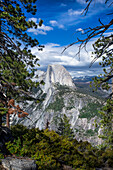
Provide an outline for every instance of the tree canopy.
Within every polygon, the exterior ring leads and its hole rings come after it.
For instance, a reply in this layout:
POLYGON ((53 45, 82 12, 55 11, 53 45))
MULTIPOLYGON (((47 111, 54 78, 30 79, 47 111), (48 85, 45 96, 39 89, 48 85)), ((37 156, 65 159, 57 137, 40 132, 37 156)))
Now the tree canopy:
MULTIPOLYGON (((32 21, 27 21, 26 14, 28 13, 32 13, 30 14, 35 15, 37 10, 36 11, 36 6, 35 4, 36 0, 0 0, 0 91, 1 95, 0 98, 1 102, 0 104, 2 108, 7 107, 8 101, 12 98, 16 99, 18 96, 25 97, 33 98, 30 93, 30 91, 34 85, 35 88, 40 83, 36 83, 31 80, 34 75, 35 75, 36 65, 40 65, 36 62, 38 62, 38 58, 34 55, 32 55, 30 48, 38 45, 39 43, 37 39, 34 39, 27 34, 27 29, 32 28, 37 28, 37 24, 36 24, 32 21)), ((40 27, 43 21, 41 20, 40 20, 39 25, 40 27)))

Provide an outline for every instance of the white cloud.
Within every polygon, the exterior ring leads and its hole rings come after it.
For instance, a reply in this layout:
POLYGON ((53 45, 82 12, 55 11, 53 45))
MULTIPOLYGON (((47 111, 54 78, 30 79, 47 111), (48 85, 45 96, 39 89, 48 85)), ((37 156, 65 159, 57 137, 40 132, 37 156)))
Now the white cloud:
POLYGON ((45 31, 49 31, 53 30, 53 28, 49 26, 45 26, 43 23, 41 27, 38 26, 38 29, 45 31))
POLYGON ((77 10, 69 9, 68 11, 68 15, 72 16, 73 15, 81 15, 82 11, 83 10, 77 10))
POLYGON ((32 53, 36 55, 40 60, 40 63, 42 67, 47 64, 55 63, 53 64, 57 63, 56 62, 64 65, 71 66, 88 66, 92 60, 91 55, 91 53, 93 49, 91 45, 91 44, 90 42, 90 47, 89 44, 87 50, 90 52, 86 53, 85 50, 82 50, 81 53, 81 58, 79 62, 79 58, 76 56, 75 56, 78 50, 78 49, 77 45, 75 45, 69 48, 62 54, 61 54, 64 48, 65 47, 62 47, 58 44, 48 43, 50 44, 46 44, 44 50, 42 51, 38 51, 37 48, 32 48, 32 53))
POLYGON ((109 31, 111 32, 107 32, 102 35, 106 36, 110 36, 112 34, 113 36, 113 31, 109 31))
POLYGON ((46 46, 51 48, 52 47, 60 47, 60 45, 59 44, 51 43, 47 43, 46 46))
POLYGON ((36 18, 35 18, 29 18, 28 22, 29 21, 34 21, 36 24, 38 19, 36 18))
POLYGON ((64 25, 63 24, 59 24, 58 27, 62 29, 64 29, 64 25))
POLYGON ((29 21, 31 21, 31 20, 35 22, 37 25, 37 29, 33 28, 28 29, 28 32, 30 32, 36 35, 39 34, 46 35, 48 31, 52 31, 54 29, 52 27, 48 26, 47 26, 43 24, 42 25, 41 27, 39 26, 37 21, 40 21, 40 18, 36 19, 38 18, 29 18, 28 22, 29 21))
POLYGON ((42 50, 44 51, 37 51, 39 50, 35 47, 31 49, 32 53, 37 56, 40 60, 39 59, 40 69, 38 66, 37 68, 41 70, 41 69, 46 68, 50 64, 60 64, 64 66, 66 66, 66 68, 74 68, 72 69, 67 69, 70 73, 73 76, 94 75, 98 75, 100 72, 100 68, 96 67, 99 66, 98 63, 98 62, 102 61, 99 59, 90 69, 89 66, 90 64, 93 59, 92 57, 91 59, 91 54, 93 50, 92 43, 95 41, 91 41, 88 45, 87 47, 88 53, 84 50, 81 51, 80 60, 79 62, 79 56, 76 56, 76 54, 78 51, 78 45, 75 45, 69 48, 62 54, 61 54, 64 48, 65 47, 62 47, 58 44, 50 43, 46 44, 44 49, 42 50))
POLYGON ((82 4, 86 4, 86 1, 84 0, 75 0, 79 3, 82 4))
POLYGON ((97 0, 98 3, 105 3, 105 1, 101 0, 97 0))
POLYGON ((102 68, 96 69, 98 68, 92 68, 94 69, 89 68, 83 69, 82 68, 78 69, 76 71, 76 69, 73 71, 69 70, 71 71, 67 70, 69 71, 71 76, 74 77, 81 77, 82 76, 83 77, 87 75, 90 76, 96 76, 100 74, 100 72, 103 73, 102 68))
POLYGON ((67 5, 68 4, 61 3, 60 7, 61 6, 62 7, 66 7, 67 5))
POLYGON ((50 23, 52 26, 55 26, 59 23, 55 20, 51 20, 50 23))
MULTIPOLYGON (((46 35, 47 33, 47 31, 52 31, 53 29, 53 28, 49 26, 45 26, 43 23, 41 27, 38 26, 37 29, 33 28, 28 29, 28 32, 30 32, 36 35, 39 34, 46 35)), ((37 25, 38 25, 38 24, 37 23, 37 25)))
MULTIPOLYGON (((86 1, 84 0, 77 0, 78 3, 82 4, 86 4, 87 5, 86 1)), ((101 3, 101 4, 106 2, 103 0, 96 0, 96 3, 101 3)), ((94 2, 95 4, 95 1, 94 2)), ((93 5, 93 2, 92 3, 93 5)))
POLYGON ((82 28, 79 28, 75 30, 78 31, 82 33, 83 34, 84 34, 84 30, 82 28))
POLYGON ((32 33, 36 35, 40 34, 44 35, 48 34, 47 33, 41 30, 36 29, 32 28, 28 29, 28 32, 32 33))
POLYGON ((64 29, 64 25, 63 24, 59 24, 56 20, 50 20, 50 24, 54 27, 57 27, 61 29, 64 29))

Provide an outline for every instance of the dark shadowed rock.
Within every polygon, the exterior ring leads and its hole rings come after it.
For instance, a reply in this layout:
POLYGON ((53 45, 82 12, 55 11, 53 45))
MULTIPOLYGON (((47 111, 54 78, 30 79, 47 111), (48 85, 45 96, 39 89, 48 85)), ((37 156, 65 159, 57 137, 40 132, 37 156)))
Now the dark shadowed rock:
POLYGON ((3 154, 7 154, 7 151, 5 145, 6 142, 13 141, 13 139, 12 134, 10 129, 6 127, 0 126, 0 148, 3 154))

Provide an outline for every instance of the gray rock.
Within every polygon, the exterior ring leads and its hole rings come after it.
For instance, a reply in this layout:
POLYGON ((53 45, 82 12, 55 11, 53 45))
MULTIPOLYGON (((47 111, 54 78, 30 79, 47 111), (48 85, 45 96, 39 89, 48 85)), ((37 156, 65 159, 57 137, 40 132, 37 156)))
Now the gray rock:
POLYGON ((66 85, 71 87, 75 87, 75 84, 73 82, 71 77, 69 73, 63 66, 59 65, 49 65, 46 73, 45 82, 45 87, 44 89, 46 93, 48 90, 52 85, 52 84, 59 83, 61 85, 66 85))
POLYGON ((37 165, 36 167, 35 161, 28 158, 27 159, 23 158, 16 158, 8 157, 4 159, 2 159, 2 166, 7 170, 37 170, 37 165))

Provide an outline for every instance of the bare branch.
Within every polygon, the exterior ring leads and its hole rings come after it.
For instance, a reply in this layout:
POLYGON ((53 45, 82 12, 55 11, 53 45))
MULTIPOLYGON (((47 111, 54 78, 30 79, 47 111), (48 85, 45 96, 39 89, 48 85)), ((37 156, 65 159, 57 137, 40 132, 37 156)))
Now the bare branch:
POLYGON ((99 17, 99 20, 100 24, 104 26, 104 25, 101 21, 99 17))
POLYGON ((86 2, 90 1, 89 2, 88 5, 86 7, 83 11, 82 14, 85 13, 85 16, 87 14, 89 7, 93 0, 87 0, 86 2))
POLYGON ((81 43, 79 47, 79 50, 77 54, 80 54, 81 49, 85 47, 86 47, 87 43, 93 38, 99 35, 102 36, 109 28, 109 27, 113 25, 113 18, 109 23, 105 25, 103 24, 100 25, 102 26, 98 26, 94 28, 92 28, 90 27, 85 30, 88 30, 84 33, 87 34, 87 38, 83 39, 81 39, 77 38, 77 41, 70 44, 66 47, 64 49, 62 52, 62 53, 68 48, 74 45, 74 44, 81 43))

